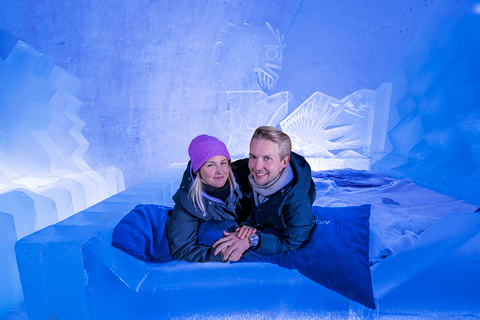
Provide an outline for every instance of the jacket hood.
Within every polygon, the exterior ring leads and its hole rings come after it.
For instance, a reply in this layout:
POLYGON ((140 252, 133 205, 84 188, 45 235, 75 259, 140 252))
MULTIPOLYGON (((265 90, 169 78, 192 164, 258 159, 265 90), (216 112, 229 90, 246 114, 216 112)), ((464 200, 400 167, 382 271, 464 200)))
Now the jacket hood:
POLYGON ((195 213, 198 212, 198 217, 201 217, 202 213, 197 210, 196 209, 192 200, 188 194, 191 187, 193 183, 193 173, 191 167, 191 161, 189 161, 186 169, 184 172, 181 183, 179 188, 172 198, 176 205, 179 205, 189 212, 195 213))
POLYGON ((290 163, 291 167, 294 172, 294 185, 292 189, 299 191, 303 191, 307 193, 310 187, 311 181, 311 170, 310 166, 304 157, 293 152, 291 152, 290 163))

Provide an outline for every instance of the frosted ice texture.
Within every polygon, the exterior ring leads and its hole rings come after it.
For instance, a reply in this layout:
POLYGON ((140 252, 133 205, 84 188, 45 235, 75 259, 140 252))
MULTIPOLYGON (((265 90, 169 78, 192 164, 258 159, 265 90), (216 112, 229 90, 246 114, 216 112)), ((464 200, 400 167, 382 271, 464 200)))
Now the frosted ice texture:
POLYGON ((371 204, 370 225, 370 240, 369 244, 370 262, 387 255, 394 255, 402 251, 409 249, 415 244, 420 234, 441 218, 451 213, 458 212, 474 212, 478 206, 418 186, 408 179, 398 180, 384 174, 373 173, 369 171, 346 169, 335 169, 311 173, 316 187, 316 197, 314 205, 325 207, 344 207, 361 205, 367 203, 371 204))
MULTIPOLYGON (((123 175, 116 167, 108 167, 96 172, 85 163, 83 156, 89 144, 81 132, 85 125, 76 114, 82 104, 76 96, 83 84, 81 80, 56 65, 54 59, 23 41, 18 41, 5 59, 0 59, 0 210, 11 218, 0 218, 0 227, 5 236, 15 234, 15 241, 36 231, 64 219, 124 189, 123 175)), ((5 267, 9 270, 0 274, 0 283, 8 284, 8 291, 0 291, 0 312, 11 305, 21 303, 22 295, 15 286, 19 282, 17 265, 10 262, 5 267)), ((3 242, 13 251, 14 241, 3 242)), ((0 46, 6 44, 0 40, 0 46)), ((2 48, 1 52, 5 52, 7 48, 2 48)))
MULTIPOLYGON (((469 147, 471 157, 475 165, 476 171, 480 173, 480 108, 478 108, 467 114, 462 118, 458 122, 458 127, 461 133, 464 137, 469 147)), ((480 81, 476 84, 480 85, 480 81)), ((477 90, 480 90, 478 87, 477 90)))
POLYGON ((388 110, 391 91, 391 84, 383 84, 376 91, 364 89, 355 92, 339 100, 317 91, 304 102, 285 119, 280 122, 281 129, 291 137, 293 151, 298 153, 308 158, 314 170, 341 168, 348 167, 356 169, 369 169, 371 155, 375 152, 381 152, 384 144, 375 141, 372 149, 372 141, 385 135, 388 119, 384 110, 388 110))
POLYGON ((480 68, 478 31, 480 30, 480 22, 474 9, 476 5, 474 1, 466 1, 455 6, 454 11, 446 1, 440 5, 430 21, 425 22, 426 27, 412 46, 401 69, 402 79, 393 79, 397 83, 407 83, 402 90, 403 94, 396 104, 397 110, 402 119, 388 134, 394 151, 372 165, 372 170, 387 173, 396 178, 408 177, 417 183, 436 191, 480 205, 480 168, 479 161, 480 127, 480 80, 478 76, 480 68), (438 29, 432 28, 433 25, 439 25, 438 29))
POLYGON ((478 303, 480 296, 478 289, 480 278, 477 271, 480 266, 478 251, 480 244, 480 215, 469 213, 450 213, 421 234, 414 249, 402 252, 397 255, 378 264, 372 273, 375 296, 380 301, 379 307, 384 314, 415 314, 420 311, 425 314, 437 317, 445 317, 449 315, 467 316, 472 315, 475 319, 480 312, 480 307, 478 303))
POLYGON ((213 134, 226 143, 229 152, 233 158, 242 158, 248 155, 250 138, 256 128, 263 125, 276 126, 288 114, 289 108, 294 102, 292 94, 288 92, 281 92, 268 96, 264 91, 273 89, 279 76, 276 72, 282 68, 284 41, 278 30, 274 30, 268 22, 264 28, 257 28, 246 24, 240 27, 229 25, 229 30, 225 32, 225 39, 219 43, 221 52, 218 62, 220 68, 222 89, 219 94, 217 108, 213 123, 213 134))
POLYGON ((17 304, 23 300, 23 296, 18 271, 16 264, 16 259, 14 249, 14 245, 17 239, 12 215, 0 211, 0 224, 1 228, 0 237, 0 275, 1 279, 0 292, 0 318, 4 315, 10 306, 17 304))
POLYGON ((66 212, 62 210, 63 218, 70 213, 78 211, 124 189, 122 174, 116 168, 104 169, 104 175, 113 170, 114 174, 108 174, 108 181, 98 173, 90 169, 83 159, 83 155, 89 145, 81 131, 85 125, 76 114, 82 104, 76 96, 82 86, 82 81, 56 65, 54 59, 22 41, 18 41, 5 60, 0 60, 0 96, 2 103, 0 114, 0 194, 19 188, 25 188, 34 192, 48 194, 58 199, 59 203, 66 212), (72 211, 67 208, 67 202, 74 202, 72 211), (67 201, 62 204, 62 198, 67 201))
MULTIPOLYGON (((57 318, 79 319, 186 318, 223 318, 227 313, 230 317, 273 319, 287 315, 292 319, 308 319, 321 317, 348 318, 351 312, 369 312, 351 303, 345 298, 305 278, 297 272, 266 263, 210 264, 195 264, 179 261, 155 264, 146 264, 111 246, 111 233, 117 222, 138 203, 156 203, 171 206, 171 194, 177 189, 186 164, 172 167, 71 217, 41 230, 18 241, 16 249, 29 319, 43 319, 53 315, 57 318), (241 295, 231 288, 241 289, 245 294, 241 295), (238 302, 232 305, 231 298, 238 302)), ((413 222, 414 226, 396 225, 395 231, 408 230, 412 227, 422 226, 425 222, 412 220, 412 208, 418 216, 414 219, 443 216, 440 221, 419 235, 414 244, 376 264, 372 271, 378 309, 372 312, 388 318, 392 313, 402 317, 426 318, 438 311, 444 318, 469 314, 478 315, 480 311, 478 304, 480 280, 477 275, 480 261, 478 257, 480 215, 472 213, 445 215, 461 208, 468 210, 475 207, 419 187, 410 182, 400 181, 392 185, 393 178, 367 175, 351 179, 351 172, 345 170, 335 174, 337 186, 352 181, 358 188, 345 185, 332 193, 324 190, 316 183, 321 200, 337 200, 335 205, 355 205, 375 200, 378 205, 377 215, 395 215, 396 224, 413 222), (387 213, 379 211, 390 206, 387 213)))
POLYGON ((58 175, 66 171, 79 172, 91 169, 81 159, 88 143, 80 132, 85 125, 75 114, 82 104, 75 96, 82 87, 81 81, 56 65, 54 59, 19 40, 5 61, 1 61, 2 69, 0 84, 1 96, 4 103, 1 112, 2 117, 0 121, 2 134, 0 147, 3 152, 10 156, 9 162, 15 162, 17 166, 17 173, 10 171, 1 164, 0 169, 6 178, 17 179, 26 176, 45 177, 58 175))
POLYGON ((238 27, 232 25, 225 33, 225 39, 219 43, 222 50, 219 60, 221 74, 222 92, 219 93, 216 114, 214 118, 213 133, 225 142, 233 158, 240 158, 248 156, 250 138, 256 128, 263 125, 276 126, 280 125, 283 131, 291 136, 295 151, 307 157, 315 169, 350 167, 358 169, 369 169, 370 162, 369 158, 373 152, 383 151, 391 89, 391 84, 384 84, 376 90, 360 90, 340 100, 328 96, 319 92, 313 94, 285 119, 294 102, 291 92, 281 92, 269 96, 263 91, 273 89, 278 76, 275 70, 281 70, 283 59, 283 37, 267 23, 265 28, 256 28, 249 25, 238 27))
POLYGON ((288 113, 289 106, 293 103, 293 98, 290 92, 282 92, 269 96, 265 93, 261 91, 234 91, 220 93, 219 96, 217 112, 214 118, 214 135, 226 144, 230 154, 234 158, 242 158, 248 156, 250 139, 255 129, 260 126, 267 125, 275 127, 288 113))
MULTIPOLYGON (((102 304, 94 296, 108 290, 109 297, 117 297, 116 287, 124 289, 125 296, 130 297, 129 293, 142 292, 142 296, 136 300, 142 307, 155 294, 161 294, 155 289, 155 277, 150 277, 144 272, 144 265, 134 270, 136 261, 129 259, 118 260, 108 252, 103 256, 103 250, 110 250, 108 230, 135 204, 153 199, 164 199, 164 194, 158 191, 146 192, 148 183, 139 189, 133 189, 124 194, 120 194, 85 211, 24 239, 16 251, 21 259, 27 285, 32 314, 50 315, 53 307, 60 314, 71 315, 71 307, 79 308, 81 312, 75 313, 80 317, 87 317, 87 301, 102 314, 114 299, 102 304), (59 278, 68 280, 66 286, 75 290, 66 296, 58 282, 59 278), (120 261, 128 267, 124 270, 111 261, 120 261), (51 252, 43 245, 47 241, 53 243, 51 252), (52 294, 56 299, 47 298, 38 294, 41 286, 40 294, 52 294), (57 262, 64 259, 66 263, 62 265, 57 262), (52 301, 49 306, 45 301, 52 301), (32 269, 36 274, 29 273, 32 269)), ((408 171, 420 175, 433 168, 439 173, 431 172, 430 181, 440 181, 444 172, 454 171, 458 174, 467 174, 472 172, 475 150, 478 156, 478 116, 474 111, 478 109, 478 93, 469 91, 468 96, 459 96, 463 103, 459 104, 451 97, 462 91, 464 85, 470 87, 477 82, 457 73, 466 71, 465 65, 455 65, 457 59, 448 60, 453 54, 450 48, 445 48, 439 45, 431 56, 433 62, 445 49, 445 56, 439 58, 439 63, 425 63, 422 69, 413 64, 406 66, 409 77, 420 79, 412 82, 401 101, 396 106, 404 121, 389 135, 395 151, 377 163, 402 174, 408 171), (453 135, 457 143, 462 139, 459 133, 468 141, 457 146, 445 144, 449 135, 453 135), (454 153, 453 158, 449 153, 447 162, 443 162, 442 151, 454 153), (457 107, 459 111, 452 112, 444 103, 457 107), (452 124, 443 122, 458 122, 458 130, 452 129, 452 124), (443 95, 437 93, 448 86, 443 95), (453 75, 453 84, 447 81, 453 75), (403 137, 408 137, 408 141, 404 144, 403 137), (452 67, 460 67, 453 73, 452 67), (458 155, 459 150, 467 151, 458 155), (434 130, 435 125, 441 128, 434 130), (467 80, 472 82, 459 83, 467 80), (404 163, 409 165, 401 168, 404 163), (465 156, 466 161, 460 160, 465 156)), ((413 288, 417 291, 424 288, 432 297, 429 307, 437 307, 441 298, 432 294, 438 279, 444 280, 443 285, 454 290, 454 284, 449 282, 448 277, 464 267, 458 257, 475 257, 475 261, 469 261, 471 269, 459 275, 462 281, 471 280, 478 267, 475 251, 478 247, 478 234, 453 255, 447 276, 441 268, 435 268, 426 286, 415 281, 428 276, 428 272, 419 272, 420 276, 407 279, 410 271, 404 273, 396 264, 401 263, 405 266, 412 266, 412 260, 420 259, 422 267, 435 260, 422 258, 425 253, 435 254, 427 245, 423 251, 409 251, 410 256, 398 255, 387 269, 383 292, 396 294, 395 286, 402 287, 397 296, 389 300, 388 294, 384 294, 385 301, 395 308, 409 295, 404 293, 413 288), (410 282, 412 287, 402 286, 403 279, 410 282), (392 270, 399 270, 397 278, 391 274, 392 270)), ((246 111, 261 113, 252 106, 271 98, 258 89, 272 88, 275 78, 264 77, 265 81, 258 77, 258 69, 248 69, 238 74, 222 74, 223 93, 219 99, 218 118, 218 128, 229 129, 227 125, 234 124, 236 128, 248 122, 248 113, 242 110, 242 106, 247 106, 246 111)), ((364 152, 372 154, 375 126, 371 130, 372 141, 369 149, 361 146, 346 150, 326 150, 335 155, 341 154, 347 158, 365 157, 364 152)), ((277 102, 269 104, 267 114, 272 115, 280 122, 283 117, 277 112, 293 101, 285 94, 277 102)), ((443 235, 460 240, 455 232, 468 229, 464 225, 459 228, 449 228, 456 224, 448 221, 448 226, 435 231, 434 235, 443 235)), ((25 174, 12 157, 5 161, 14 173, 25 174)), ((199 293, 182 274, 186 287, 194 297, 199 293)), ((474 70, 478 70, 478 62, 473 56, 461 61, 469 61, 474 70)), ((168 288, 173 304, 178 293, 173 286, 168 288)), ((455 179, 466 186, 476 181, 467 176, 465 180, 455 179)), ((170 279, 171 271, 167 266, 166 273, 161 272, 155 274, 170 279)), ((428 61, 412 54, 410 62, 428 61)), ((442 308, 455 308, 458 306, 442 302, 442 308)), ((435 46, 443 40, 439 37, 432 41, 435 46)), ((474 221, 467 221, 466 226, 479 225, 474 221)), ((49 140, 41 136, 39 136, 45 146, 49 140)), ((343 122, 344 130, 348 135, 348 127, 343 122)), ((466 34, 461 29, 456 36, 466 34)), ((417 306, 415 310, 423 310, 424 306, 417 306)), ((469 301, 475 295, 471 294, 465 301, 469 301)), ((473 42, 472 47, 478 49, 478 45, 473 42)), ((239 154, 246 149, 239 147, 239 154)), ((466 290, 467 294, 478 291, 466 290)), ((259 286, 254 286, 256 295, 259 286)), ((307 300, 298 301, 311 301, 311 294, 307 300)), ((447 245, 457 245, 447 241, 447 245)), ((213 277, 218 280, 218 272, 213 277)), ((457 223, 464 220, 461 216, 457 223)), ((121 315, 121 311, 112 309, 121 315)), ((478 287, 478 282, 471 282, 478 287)))
POLYGON ((238 27, 231 25, 225 33, 225 39, 219 43, 222 51, 218 61, 221 72, 222 91, 219 95, 217 109, 214 119, 213 133, 225 142, 233 158, 240 158, 248 156, 250 138, 256 128, 263 125, 276 126, 280 125, 283 131, 292 136, 293 150, 309 158, 310 163, 316 170, 349 167, 359 169, 369 169, 371 153, 383 151, 391 90, 391 84, 384 84, 376 90, 360 90, 340 100, 328 96, 317 91, 288 116, 294 101, 291 92, 281 92, 268 96, 264 91, 273 89, 279 76, 275 71, 281 69, 283 61, 283 39, 278 30, 274 30, 267 22, 265 28, 256 28, 249 25, 238 27))
MULTIPOLYGON (((53 315, 57 318, 78 319, 117 318, 112 314, 106 315, 109 303, 91 300, 98 294, 98 281, 102 282, 107 281, 112 288, 116 287, 116 280, 111 278, 112 271, 97 263, 95 253, 90 255, 92 243, 96 249, 106 249, 115 256, 108 255, 108 267, 112 267, 114 272, 126 277, 127 284, 137 281, 136 285, 140 288, 144 274, 139 275, 139 271, 133 268, 139 261, 127 255, 111 246, 111 231, 120 219, 139 203, 154 203, 173 206, 172 196, 178 189, 186 164, 174 164, 156 175, 112 196, 107 199, 53 225, 47 227, 19 240, 15 246, 28 315, 32 319, 42 319, 53 315), (84 263, 101 277, 85 275, 84 263), (95 245, 101 239, 104 248, 99 248, 95 245)), ((112 297, 114 301, 123 301, 130 293, 125 296, 125 291, 118 291, 112 297)), ((122 308, 114 312, 121 318, 122 308)), ((142 303, 149 303, 141 295, 142 303)), ((141 318, 142 310, 135 311, 141 318)), ((151 288, 141 288, 148 293, 151 288)), ((123 305, 132 306, 131 301, 123 305)), ((158 316, 162 311, 156 310, 158 316)), ((130 317, 129 313, 124 317, 130 317)))
POLYGON ((228 30, 224 32, 225 36, 223 40, 218 43, 221 49, 221 53, 218 62, 221 74, 222 91, 226 92, 231 91, 264 91, 273 89, 279 77, 276 71, 282 69, 283 59, 284 37, 267 22, 264 28, 258 28, 245 24, 238 27, 230 23, 228 30))

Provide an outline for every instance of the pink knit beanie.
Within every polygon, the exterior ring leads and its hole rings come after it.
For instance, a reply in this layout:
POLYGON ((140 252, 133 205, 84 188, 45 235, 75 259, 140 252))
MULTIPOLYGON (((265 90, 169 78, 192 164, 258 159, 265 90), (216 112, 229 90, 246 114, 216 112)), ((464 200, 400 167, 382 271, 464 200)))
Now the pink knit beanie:
POLYGON ((203 134, 198 136, 192 140, 189 146, 188 151, 191 161, 192 169, 195 174, 207 160, 215 156, 221 155, 227 157, 227 159, 231 159, 225 144, 218 139, 214 137, 203 134))

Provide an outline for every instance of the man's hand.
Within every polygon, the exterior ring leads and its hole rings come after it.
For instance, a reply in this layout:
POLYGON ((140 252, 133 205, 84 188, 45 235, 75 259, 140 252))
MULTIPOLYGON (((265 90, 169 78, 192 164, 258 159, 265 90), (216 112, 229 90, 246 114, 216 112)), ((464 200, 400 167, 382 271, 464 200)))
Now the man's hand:
POLYGON ((235 233, 236 231, 238 234, 238 238, 242 240, 246 238, 249 238, 251 234, 253 234, 257 232, 257 229, 253 228, 249 226, 244 225, 244 226, 235 229, 235 233))
POLYGON ((247 238, 241 240, 238 236, 238 232, 230 233, 223 231, 224 237, 216 241, 211 247, 215 248, 214 254, 216 255, 221 252, 224 260, 227 261, 238 261, 246 250, 248 250, 250 246, 249 239, 247 238))

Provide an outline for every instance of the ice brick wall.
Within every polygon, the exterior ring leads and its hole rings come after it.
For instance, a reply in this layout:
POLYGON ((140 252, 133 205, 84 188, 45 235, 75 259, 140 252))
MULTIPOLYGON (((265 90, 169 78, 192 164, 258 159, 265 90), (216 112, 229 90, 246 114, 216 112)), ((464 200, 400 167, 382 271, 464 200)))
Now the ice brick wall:
POLYGON ((372 170, 387 173, 394 177, 401 178, 407 177, 426 188, 480 205, 480 54, 480 4, 476 1, 442 1, 425 22, 408 52, 404 64, 391 76, 394 87, 391 116, 398 115, 399 122, 387 134, 393 150, 386 156, 372 166, 372 170))
POLYGON ((0 277, 0 315, 12 305, 20 303, 23 299, 13 247, 17 240, 36 231, 66 218, 116 193, 125 189, 122 172, 118 168, 111 166, 95 171, 91 169, 83 159, 83 155, 89 144, 81 132, 86 124, 76 115, 82 104, 76 96, 82 85, 82 81, 73 75, 56 65, 54 58, 2 31, 0 35, 0 226, 1 231, 0 246, 1 268, 0 277))

